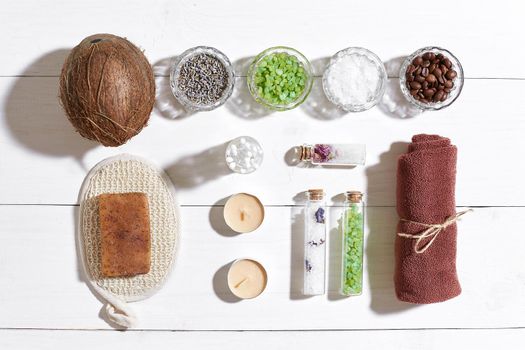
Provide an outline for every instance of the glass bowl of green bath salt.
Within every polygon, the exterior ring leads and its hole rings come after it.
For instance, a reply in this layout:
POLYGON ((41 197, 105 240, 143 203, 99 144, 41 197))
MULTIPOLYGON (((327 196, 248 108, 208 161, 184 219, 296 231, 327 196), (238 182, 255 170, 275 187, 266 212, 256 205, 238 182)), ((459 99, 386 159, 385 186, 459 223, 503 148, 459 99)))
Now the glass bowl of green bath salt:
POLYGON ((289 110, 298 106, 305 101, 311 91, 313 82, 313 74, 311 64, 305 56, 293 48, 280 46, 267 49, 256 56, 249 68, 247 79, 248 87, 251 94, 256 101, 272 110, 281 111, 289 110))

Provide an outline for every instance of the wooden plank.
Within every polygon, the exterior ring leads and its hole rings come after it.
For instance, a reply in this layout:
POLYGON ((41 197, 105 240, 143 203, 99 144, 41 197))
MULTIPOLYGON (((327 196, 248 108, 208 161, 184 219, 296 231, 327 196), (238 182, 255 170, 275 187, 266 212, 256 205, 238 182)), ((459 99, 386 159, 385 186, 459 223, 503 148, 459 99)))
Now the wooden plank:
POLYGON ((99 32, 108 32, 127 37, 143 48, 152 63, 181 53, 189 47, 205 44, 214 46, 225 52, 234 61, 254 55, 268 47, 278 45, 289 45, 295 47, 312 59, 330 56, 348 46, 364 46, 376 52, 384 61, 409 54, 419 48, 432 44, 445 47, 454 52, 464 65, 467 77, 498 77, 525 78, 525 67, 511 63, 501 55, 512 57, 512 62, 525 61, 525 49, 515 43, 524 30, 522 2, 509 0, 478 2, 474 10, 471 4, 448 0, 440 1, 440 11, 423 5, 417 0, 406 1, 402 3, 383 1, 344 2, 334 0, 307 3, 297 0, 284 2, 276 0, 254 1, 247 5, 232 1, 150 1, 146 4, 138 0, 101 0, 86 2, 54 1, 52 7, 37 0, 13 1, 0 12, 0 21, 5 29, 0 35, 0 39, 9 52, 0 57, 0 75, 57 75, 67 52, 85 36, 99 32))
POLYGON ((334 331, 314 332, 287 331, 281 332, 141 332, 61 331, 39 330, 0 330, 0 346, 6 349, 26 349, 57 350, 74 348, 78 350, 100 348, 104 348, 110 344, 117 344, 123 348, 131 350, 148 348, 157 350, 178 348, 205 349, 240 349, 248 347, 253 350, 280 349, 318 349, 333 346, 346 345, 361 349, 366 348, 374 349, 385 348, 396 350, 445 349, 458 350, 474 346, 479 350, 489 350, 505 344, 506 350, 517 350, 522 348, 522 344, 525 339, 525 331, 521 329, 493 329, 489 330, 412 330, 390 331, 350 331, 338 332, 334 331))
MULTIPOLYGON (((266 220, 257 232, 232 237, 221 219, 221 207, 183 207, 181 213, 183 220, 182 244, 172 276, 162 290, 150 299, 132 304, 139 317, 139 329, 190 330, 258 330, 446 328, 499 327, 525 327, 523 316, 525 309, 525 271, 521 260, 524 235, 516 228, 525 225, 525 208, 482 208, 467 216, 459 223, 458 270, 463 289, 462 295, 445 303, 416 307, 396 301, 393 289, 393 244, 396 216, 394 208, 368 208, 364 295, 347 299, 338 297, 340 248, 337 221, 341 207, 330 207, 329 262, 329 292, 326 296, 303 298, 300 293, 302 270, 302 228, 301 207, 266 207, 266 220), (225 284, 226 265, 238 257, 250 257, 258 260, 267 268, 269 279, 267 290, 257 299, 235 302, 225 284)), ((75 224, 78 208, 66 206, 0 206, 0 274, 2 281, 0 292, 0 328, 44 328, 91 329, 110 328, 99 314, 102 304, 88 289, 80 272, 75 249, 75 224)))
MULTIPOLYGON (((236 192, 245 191, 257 194, 266 205, 294 204, 297 194, 311 187, 324 187, 330 198, 350 189, 358 189, 367 193, 367 202, 372 205, 394 205, 396 160, 398 155, 406 149, 406 142, 416 133, 437 133, 450 137, 459 149, 457 192, 458 205, 494 206, 509 205, 525 205, 525 186, 517 186, 525 176, 525 168, 519 160, 525 157, 525 105, 520 101, 525 81, 469 80, 460 99, 448 109, 407 119, 391 118, 379 108, 330 120, 321 119, 334 112, 322 96, 319 79, 305 107, 283 113, 277 113, 261 117, 246 89, 244 79, 237 80, 237 92, 227 105, 211 112, 198 114, 176 120, 165 118, 176 112, 166 78, 159 78, 159 103, 147 127, 126 145, 118 148, 105 148, 82 138, 74 132, 57 102, 57 78, 0 78, 0 145, 2 149, 0 160, 0 203, 35 203, 76 204, 79 187, 87 171, 96 163, 109 156, 125 152, 145 156, 166 169, 178 190, 180 203, 190 205, 211 205, 236 192), (350 169, 310 169, 289 165, 295 146, 315 142, 367 143, 367 166, 350 169), (265 151, 265 159, 261 168, 251 175, 231 174, 223 162, 225 143, 240 135, 252 135, 260 141, 265 151)), ((397 79, 389 82, 395 86, 397 79)))

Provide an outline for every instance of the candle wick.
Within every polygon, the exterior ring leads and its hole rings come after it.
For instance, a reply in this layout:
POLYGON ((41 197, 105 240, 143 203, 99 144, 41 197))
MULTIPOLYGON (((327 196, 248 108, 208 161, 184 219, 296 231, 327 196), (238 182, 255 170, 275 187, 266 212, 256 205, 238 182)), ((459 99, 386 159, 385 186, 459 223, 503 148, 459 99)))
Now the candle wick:
POLYGON ((241 221, 245 221, 249 215, 245 210, 241 210, 240 217, 241 221))
POLYGON ((243 284, 244 282, 248 280, 248 277, 245 278, 236 285, 235 284, 235 288, 237 288, 243 284))

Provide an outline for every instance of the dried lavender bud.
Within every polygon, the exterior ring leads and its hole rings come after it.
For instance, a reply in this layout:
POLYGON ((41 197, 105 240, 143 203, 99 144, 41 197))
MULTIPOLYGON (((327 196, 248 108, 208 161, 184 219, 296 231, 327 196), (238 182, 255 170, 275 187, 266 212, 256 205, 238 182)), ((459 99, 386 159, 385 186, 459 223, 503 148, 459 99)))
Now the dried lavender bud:
POLYGON ((311 272, 312 268, 312 266, 308 260, 306 258, 305 263, 305 267, 307 272, 311 272))
POLYGON ((319 241, 316 241, 312 240, 307 242, 308 245, 313 246, 319 246, 325 243, 325 240, 321 238, 319 241))
POLYGON ((316 222, 319 223, 325 223, 325 219, 324 215, 325 211, 324 209, 320 207, 315 213, 316 222))

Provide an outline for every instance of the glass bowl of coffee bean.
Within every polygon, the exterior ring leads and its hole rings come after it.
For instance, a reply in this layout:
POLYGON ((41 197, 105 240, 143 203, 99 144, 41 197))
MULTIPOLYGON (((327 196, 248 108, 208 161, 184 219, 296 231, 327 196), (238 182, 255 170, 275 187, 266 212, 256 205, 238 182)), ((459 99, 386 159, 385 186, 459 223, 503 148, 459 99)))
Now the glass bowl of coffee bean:
POLYGON ((313 83, 313 72, 311 64, 305 56, 293 48, 279 46, 267 49, 255 57, 249 68, 247 78, 248 89, 255 101, 272 110, 281 111, 289 110, 298 106, 305 101, 311 91, 313 83))
POLYGON ((437 47, 426 47, 418 50, 406 58, 401 67, 399 75, 401 91, 408 101, 423 110, 439 110, 448 106, 454 102, 460 94, 463 86, 464 78, 462 66, 457 58, 447 50, 437 47))
POLYGON ((233 91, 235 80, 234 72, 230 61, 227 56, 215 48, 203 46, 198 46, 187 50, 174 60, 170 73, 170 86, 173 94, 178 101, 187 109, 194 112, 203 111, 210 111, 224 104, 231 95, 233 91))

